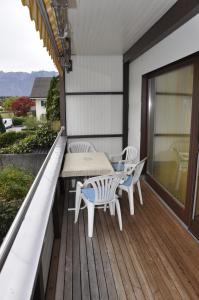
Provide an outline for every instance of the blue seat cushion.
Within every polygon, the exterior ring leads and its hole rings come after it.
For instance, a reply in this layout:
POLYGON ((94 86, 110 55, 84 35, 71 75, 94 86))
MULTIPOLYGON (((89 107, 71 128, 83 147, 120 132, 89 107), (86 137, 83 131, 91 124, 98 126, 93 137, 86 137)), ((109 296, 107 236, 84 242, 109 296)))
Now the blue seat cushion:
POLYGON ((132 177, 130 174, 127 178, 121 185, 130 186, 132 182, 132 177))
POLYGON ((93 188, 83 188, 81 191, 82 193, 86 198, 88 200, 91 202, 94 202, 95 200, 95 192, 93 188))
POLYGON ((120 171, 124 171, 124 163, 120 163, 116 162, 111 164, 113 165, 112 166, 114 170, 120 172, 120 171))

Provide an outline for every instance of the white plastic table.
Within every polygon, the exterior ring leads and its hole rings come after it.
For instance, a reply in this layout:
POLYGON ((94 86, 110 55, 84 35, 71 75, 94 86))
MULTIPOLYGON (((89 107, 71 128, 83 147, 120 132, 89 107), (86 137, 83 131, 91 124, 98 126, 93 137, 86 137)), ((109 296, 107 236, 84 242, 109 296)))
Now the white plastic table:
POLYGON ((85 177, 96 176, 100 175, 113 174, 114 172, 113 168, 107 157, 105 153, 99 152, 90 152, 88 153, 68 153, 65 155, 65 159, 63 167, 61 174, 61 177, 66 177, 70 178, 79 177, 85 177))
MULTIPOLYGON (((87 153, 68 153, 65 155, 65 159, 63 167, 61 174, 61 177, 68 179, 84 177, 89 177, 101 175, 112 174, 114 173, 114 170, 105 153, 97 152, 91 152, 87 153)), ((76 209, 74 208, 68 208, 68 211, 73 211, 76 209)), ((76 192, 73 190, 69 191, 69 189, 68 188, 68 192, 76 192)), ((82 209, 86 208, 85 207, 85 206, 81 208, 82 209)))

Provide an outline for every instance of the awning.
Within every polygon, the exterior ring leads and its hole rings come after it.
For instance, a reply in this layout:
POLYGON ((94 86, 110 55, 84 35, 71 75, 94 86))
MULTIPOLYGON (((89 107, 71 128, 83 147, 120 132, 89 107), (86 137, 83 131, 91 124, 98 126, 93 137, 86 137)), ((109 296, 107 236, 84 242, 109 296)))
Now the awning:
POLYGON ((43 41, 43 45, 47 48, 48 52, 56 66, 60 75, 64 74, 63 73, 63 70, 61 66, 60 59, 59 55, 60 55, 62 51, 62 47, 60 39, 58 37, 58 32, 55 14, 50 4, 50 0, 43 0, 44 8, 48 18, 54 37, 52 38, 50 35, 49 29, 47 26, 46 21, 44 18, 36 0, 21 0, 24 6, 28 6, 30 14, 30 18, 35 22, 35 27, 38 32, 39 30, 40 37, 43 41))

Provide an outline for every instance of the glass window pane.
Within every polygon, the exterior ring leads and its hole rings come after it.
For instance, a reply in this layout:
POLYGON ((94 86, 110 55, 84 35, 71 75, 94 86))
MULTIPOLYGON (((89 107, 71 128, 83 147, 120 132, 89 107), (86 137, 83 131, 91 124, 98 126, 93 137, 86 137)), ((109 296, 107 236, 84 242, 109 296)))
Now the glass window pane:
POLYGON ((190 136, 192 99, 193 77, 193 66, 191 65, 186 67, 178 69, 150 79, 149 84, 149 111, 148 154, 148 172, 173 196, 183 205, 185 204, 187 180, 190 136))

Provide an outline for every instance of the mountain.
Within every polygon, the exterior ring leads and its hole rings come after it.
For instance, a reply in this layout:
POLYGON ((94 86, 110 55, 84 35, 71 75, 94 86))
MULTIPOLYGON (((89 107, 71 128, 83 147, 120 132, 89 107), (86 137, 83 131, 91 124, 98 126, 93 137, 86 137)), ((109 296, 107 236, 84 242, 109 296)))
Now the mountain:
POLYGON ((37 77, 51 77, 56 76, 59 74, 53 71, 35 71, 30 73, 22 72, 6 72, 0 71, 0 97, 3 96, 28 96, 30 95, 34 80, 37 77))

